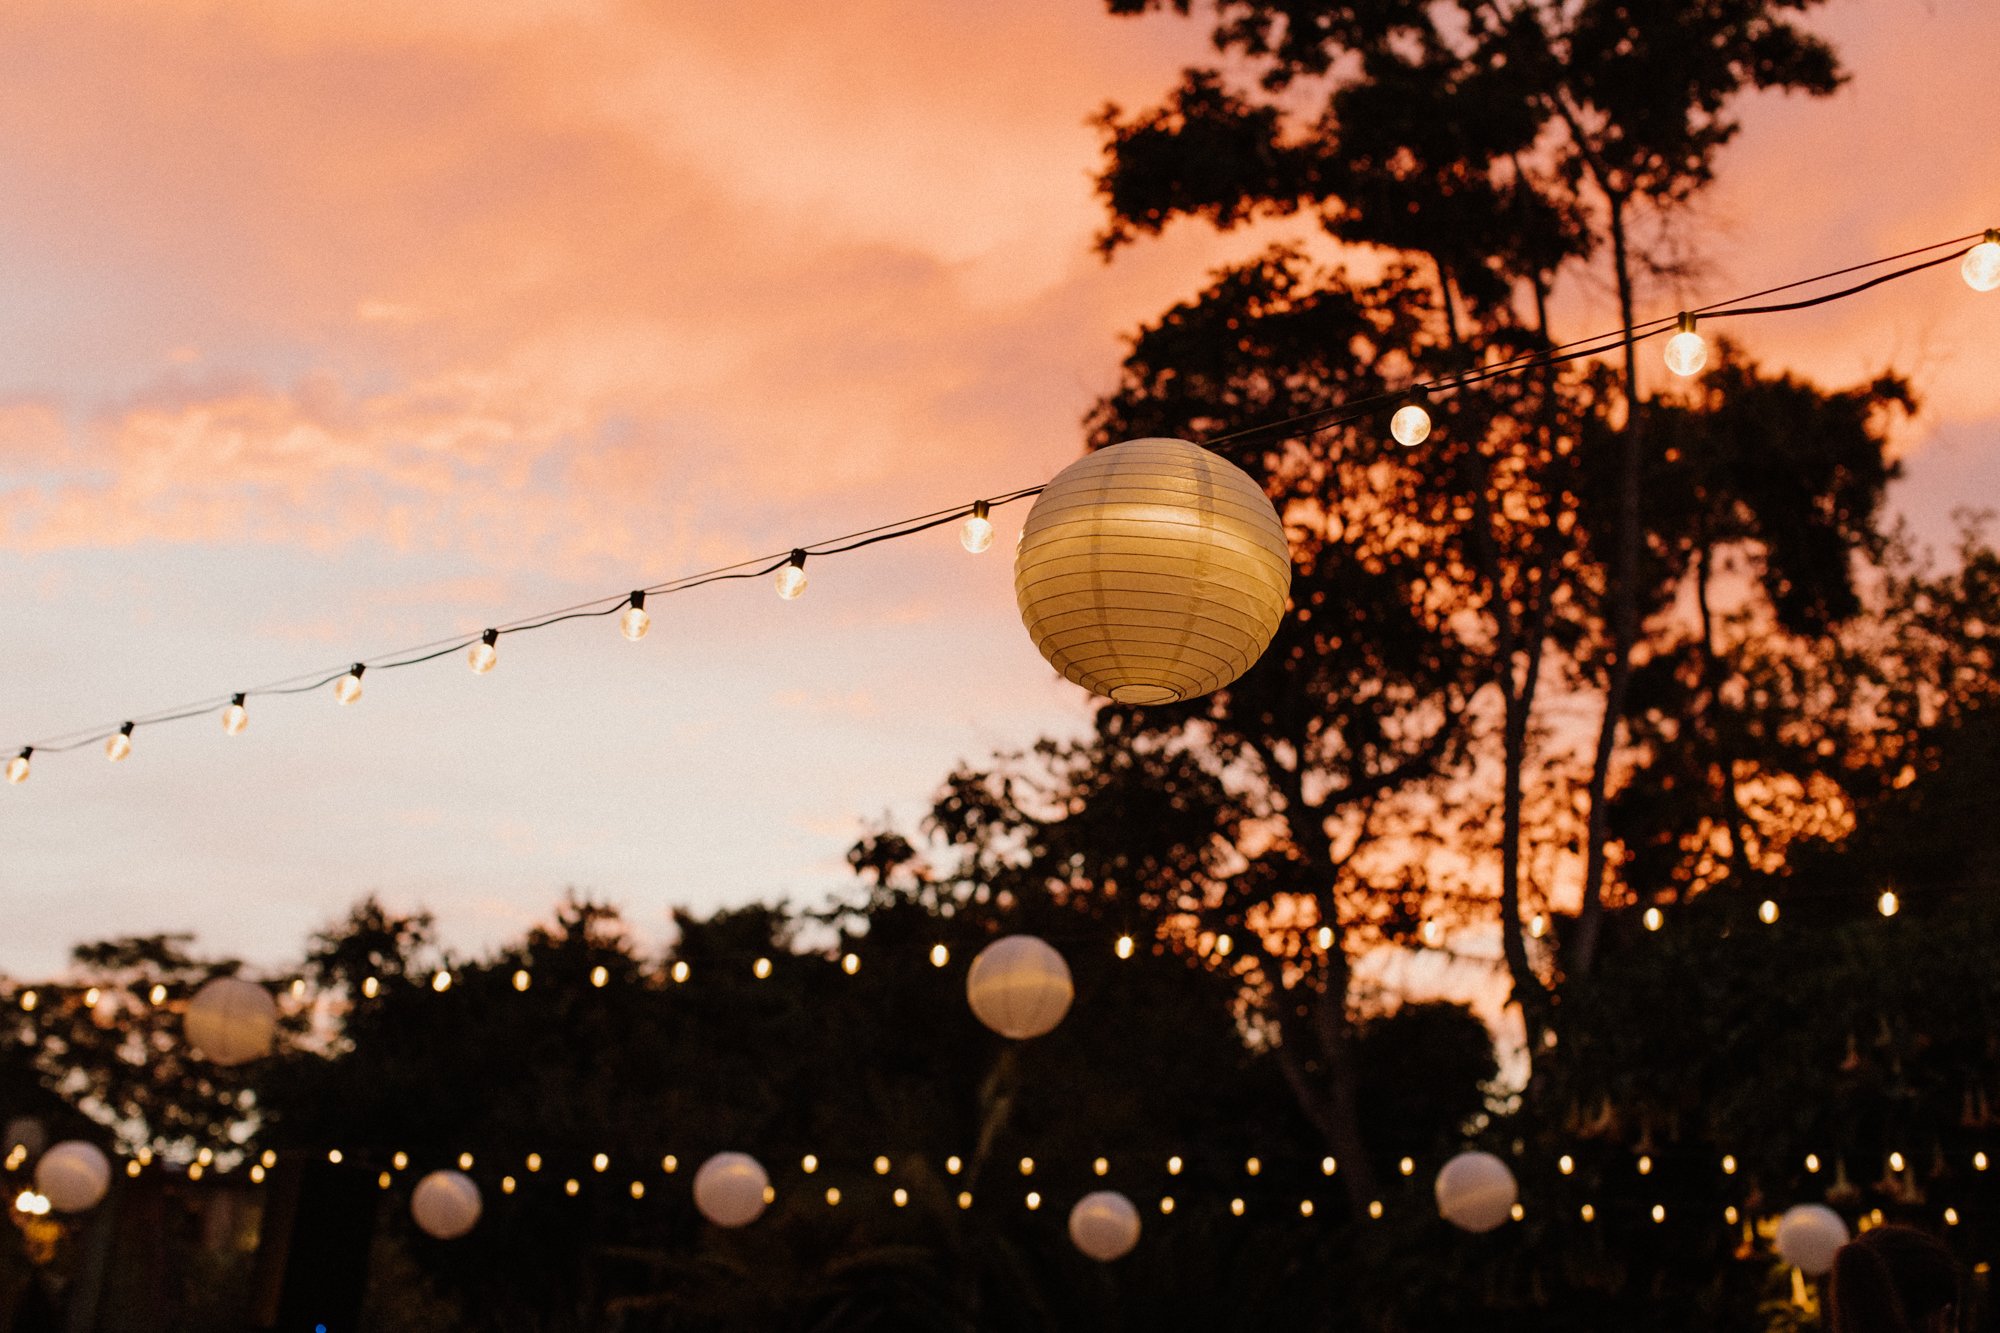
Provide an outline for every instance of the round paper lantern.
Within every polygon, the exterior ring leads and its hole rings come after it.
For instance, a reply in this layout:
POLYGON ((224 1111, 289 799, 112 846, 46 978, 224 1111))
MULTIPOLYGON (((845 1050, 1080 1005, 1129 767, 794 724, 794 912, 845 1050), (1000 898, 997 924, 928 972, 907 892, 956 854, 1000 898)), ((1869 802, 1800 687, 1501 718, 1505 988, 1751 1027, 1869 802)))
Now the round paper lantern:
POLYGON ((1140 1237, 1141 1225, 1139 1214, 1133 1203, 1123 1194, 1115 1191, 1097 1191, 1080 1198, 1070 1213, 1068 1227, 1072 1241, 1084 1255, 1099 1262, 1110 1262, 1123 1257, 1134 1249, 1140 1237))
POLYGON ((104 1152, 93 1144, 78 1139, 55 1144, 40 1159, 35 1170, 36 1189, 56 1211, 72 1213, 85 1211, 96 1206, 105 1196, 111 1180, 111 1166, 104 1152))
POLYGON ((703 1215, 718 1227, 735 1228, 754 1222, 764 1210, 769 1182, 766 1171, 754 1157, 740 1152, 723 1152, 710 1157, 697 1171, 692 1185, 695 1203, 703 1215))
POLYGON ((1779 1257, 1811 1276, 1823 1275, 1832 1269, 1836 1251, 1849 1240, 1849 1232, 1842 1217, 1830 1207, 1816 1203, 1793 1206, 1780 1217, 1775 1244, 1779 1257))
POLYGON ((184 1030, 190 1043, 213 1063, 226 1066, 239 1065, 263 1057, 272 1049, 278 1019, 276 1003, 263 987, 236 977, 216 977, 199 988, 189 1002, 184 1018, 184 1030))
POLYGON ((1504 1161, 1490 1153, 1472 1151, 1459 1154, 1448 1161, 1440 1171, 1435 1182, 1435 1192, 1440 1215, 1452 1225, 1472 1233, 1486 1233, 1509 1221, 1518 1198, 1517 1186, 1513 1173, 1504 1161))
POLYGON ((1286 610, 1291 574, 1290 550, 1277 513, 1257 483, 1226 459, 1183 440, 1151 438, 1111 445, 1072 463, 1043 489, 1027 517, 1015 562, 1016 595, 1024 623, 1041 654, 1066 678, 1099 695, 1134 706, 1167 704, 1208 694, 1238 678, 1267 648, 1286 610))
POLYGON ((438 1170, 429 1173, 420 1180, 412 1193, 410 1205, 412 1217, 421 1230, 438 1240, 454 1240, 470 1232, 482 1214, 482 1199, 477 1183, 458 1170, 438 1170))
POLYGON ((976 956, 968 972, 966 985, 969 1004, 978 1020, 999 1034, 1017 1040, 1039 1037, 1056 1028, 1067 1012, 1074 994, 1070 971, 1060 953, 1037 936, 1012 934, 990 943, 976 956))

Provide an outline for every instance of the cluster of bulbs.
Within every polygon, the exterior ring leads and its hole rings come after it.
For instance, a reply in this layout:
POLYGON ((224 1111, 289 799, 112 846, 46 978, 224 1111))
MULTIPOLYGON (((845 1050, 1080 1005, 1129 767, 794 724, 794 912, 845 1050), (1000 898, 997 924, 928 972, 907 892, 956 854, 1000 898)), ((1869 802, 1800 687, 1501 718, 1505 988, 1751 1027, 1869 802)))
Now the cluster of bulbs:
MULTIPOLYGON (((1697 316, 1692 312, 1682 312, 1676 317, 1677 331, 1668 341, 1664 350, 1664 363, 1673 374, 1687 379, 1701 373, 1708 361, 1707 342, 1697 328, 1697 316)), ((1983 240, 1966 252, 1961 264, 1961 276, 1972 290, 1983 293, 2000 289, 2000 229, 1988 229, 1983 240)), ((1406 402, 1392 416, 1389 427, 1394 440, 1409 449, 1425 443, 1432 431, 1428 386, 1419 385, 1410 390, 1406 402)))
MULTIPOLYGON (((1892 889, 1883 889, 1874 903, 1877 911, 1883 918, 1893 918, 1900 912, 1901 904, 1899 895, 1892 889)), ((1647 932, 1659 932, 1665 926, 1665 915, 1659 906, 1648 906, 1641 916, 1641 923, 1647 932)), ((1765 899, 1759 905, 1757 913, 1759 920, 1766 925, 1773 925, 1780 919, 1780 906, 1774 899, 1765 899)))
MULTIPOLYGON (((1708 351, 1706 341, 1698 331, 1696 315, 1683 311, 1678 317, 1678 331, 1668 340, 1664 352, 1664 362, 1671 373, 1682 378, 1689 378, 1699 374, 1707 365, 1708 351)), ((1962 278, 1973 291, 1983 293, 2000 289, 2000 229, 1988 229, 1982 241, 1969 249, 1963 258, 1960 269, 1962 278)))
MULTIPOLYGON (((965 550, 978 555, 991 548, 995 535, 988 501, 980 499, 960 526, 960 541, 965 550)), ((809 586, 805 568, 809 553, 802 549, 794 549, 775 573, 775 589, 781 600, 797 600, 809 586)), ((646 638, 653 620, 646 608, 646 590, 632 590, 618 622, 623 637, 634 644, 646 638)), ((488 627, 467 651, 468 668, 476 675, 487 675, 497 666, 500 629, 488 627)), ((357 662, 334 682, 334 698, 344 706, 361 700, 366 663, 357 662)), ((237 692, 220 716, 225 734, 239 735, 248 727, 247 692, 237 692)), ((136 721, 126 721, 105 743, 106 758, 119 763, 131 756, 136 721)), ((19 785, 30 777, 34 746, 25 746, 9 761, 5 770, 8 782, 19 785)))

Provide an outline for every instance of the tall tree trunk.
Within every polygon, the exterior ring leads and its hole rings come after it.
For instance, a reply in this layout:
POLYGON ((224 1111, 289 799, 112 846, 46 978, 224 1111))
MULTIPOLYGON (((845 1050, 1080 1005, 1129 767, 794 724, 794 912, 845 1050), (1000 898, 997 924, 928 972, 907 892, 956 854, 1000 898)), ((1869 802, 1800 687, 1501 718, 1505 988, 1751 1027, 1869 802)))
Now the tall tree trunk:
MULTIPOLYGON (((1619 727, 1622 723, 1631 671, 1631 654, 1638 635, 1644 406, 1639 384, 1636 344, 1628 332, 1624 345, 1624 374, 1627 418, 1621 433, 1617 539, 1610 592, 1611 639, 1606 666, 1604 711, 1597 736, 1589 786, 1583 897, 1571 957, 1566 960, 1566 971, 1586 976, 1594 964, 1601 938, 1604 884, 1609 830, 1608 789, 1619 727)), ((1629 331, 1635 321, 1635 304, 1625 214, 1625 195, 1606 185, 1615 273, 1622 325, 1629 331)))
POLYGON ((1270 748, 1259 745, 1256 752, 1271 784, 1283 796, 1287 829, 1309 882, 1305 889, 1317 903, 1320 921, 1333 930, 1333 944, 1324 950, 1319 989, 1300 1018, 1295 993, 1279 990, 1274 1002, 1290 1006, 1282 1012, 1267 1012, 1280 1033, 1279 1065, 1302 1110, 1320 1133, 1338 1164, 1338 1175, 1351 1206, 1359 1212, 1379 1196, 1373 1165, 1360 1124, 1357 1063, 1352 1018, 1347 1004, 1352 972, 1332 882, 1339 873, 1323 807, 1306 801, 1300 773, 1280 762, 1270 748), (1318 1071, 1309 1068, 1308 1053, 1317 1057, 1318 1071))
POLYGON ((1705 538, 1697 550, 1695 568, 1697 600, 1702 632, 1704 685, 1709 711, 1709 735, 1718 752, 1721 815, 1729 838, 1729 871, 1731 879, 1740 881, 1748 869, 1746 823, 1734 771, 1733 756, 1720 744, 1717 718, 1725 706, 1721 698, 1723 664, 1709 594, 1712 577, 1712 547, 1705 538))
POLYGON ((1547 994, 1529 959, 1521 920, 1521 866, 1523 831, 1523 783, 1528 735, 1541 667, 1545 639, 1537 625, 1528 646, 1522 676, 1518 684, 1511 678, 1515 669, 1511 654, 1503 666, 1504 681, 1503 764, 1504 775, 1500 912, 1504 954, 1514 986, 1515 998, 1522 1004, 1531 1046, 1536 1026, 1547 1019, 1547 994))

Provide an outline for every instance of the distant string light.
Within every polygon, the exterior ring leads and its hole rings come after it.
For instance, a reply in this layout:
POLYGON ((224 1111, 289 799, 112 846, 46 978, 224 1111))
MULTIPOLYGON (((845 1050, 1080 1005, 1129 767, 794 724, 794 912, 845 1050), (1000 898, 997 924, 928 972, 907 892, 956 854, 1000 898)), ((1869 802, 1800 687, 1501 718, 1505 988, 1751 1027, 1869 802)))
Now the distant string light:
POLYGON ((628 604, 620 616, 620 633, 629 641, 636 643, 645 637, 651 625, 651 616, 645 609, 646 592, 642 589, 635 589, 629 595, 628 604))
POLYGON ((1986 231, 1983 240, 1967 252, 1961 268, 1963 279, 1974 291, 1984 293, 2000 289, 2000 229, 1986 231))
POLYGON ((1698 331, 1696 318, 1692 313, 1684 312, 1678 316, 1677 331, 1667 342, 1664 357, 1668 369, 1677 376, 1690 377, 1697 375, 1706 365, 1708 353, 1706 341, 1698 331))
POLYGON ((974 501, 972 514, 967 517, 961 527, 960 534, 961 544, 966 551, 973 554, 983 553, 991 547, 996 532, 989 516, 989 506, 987 500, 974 501))
POLYGON ((808 583, 805 567, 807 553, 801 549, 795 549, 776 573, 776 587, 779 598, 786 600, 795 600, 806 590, 808 583))
POLYGON ((120 762, 128 758, 132 750, 132 736, 135 725, 131 720, 123 723, 118 732, 106 740, 105 750, 107 759, 112 762, 120 762))
POLYGON ((497 639, 500 632, 494 628, 488 628, 483 633, 479 641, 471 646, 468 652, 468 665, 474 674, 483 675, 492 671, 497 662, 497 639))
POLYGON ((366 670, 366 664, 357 662, 336 682, 334 691, 337 701, 343 705, 349 705, 359 700, 362 694, 361 679, 366 670))
POLYGON ((1432 430, 1432 420, 1427 408, 1428 392, 1420 387, 1412 391, 1410 401, 1395 412, 1391 420, 1391 434, 1397 443, 1407 448, 1413 448, 1425 442, 1432 430))

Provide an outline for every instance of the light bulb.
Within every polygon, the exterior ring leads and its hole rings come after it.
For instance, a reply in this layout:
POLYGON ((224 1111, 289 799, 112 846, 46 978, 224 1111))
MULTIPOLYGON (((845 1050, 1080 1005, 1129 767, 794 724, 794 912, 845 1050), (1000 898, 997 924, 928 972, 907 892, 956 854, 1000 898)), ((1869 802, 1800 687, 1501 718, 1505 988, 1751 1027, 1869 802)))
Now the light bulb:
POLYGON ((488 628, 483 634, 479 642, 471 646, 468 655, 468 662, 473 674, 483 675, 491 671, 497 662, 497 629, 488 628))
POLYGON ((1699 373, 1707 363, 1707 348, 1705 340, 1695 329, 1695 316, 1684 312, 1679 318, 1679 331, 1667 342, 1664 361, 1671 372, 1681 377, 1690 377, 1699 373))
POLYGON ((806 590, 807 577, 804 571, 806 552, 802 550, 794 550, 784 565, 777 571, 776 582, 778 595, 785 600, 795 600, 806 590))
POLYGON ((1657 907, 1649 907, 1643 915, 1642 923, 1649 932, 1656 932, 1662 928, 1663 922, 1663 915, 1657 907))
POLYGON ((1429 436, 1432 426, 1430 415, 1420 401, 1413 401, 1398 410, 1391 419, 1391 432, 1396 441, 1404 447, 1414 447, 1424 442, 1429 436))
POLYGON ((2000 288, 2000 229, 1987 231, 1983 241, 1967 252, 1962 265, 1962 275, 1969 286, 1977 292, 1989 292, 2000 288))
POLYGON ((991 547, 994 537, 994 528, 988 516, 988 502, 981 500, 974 503, 972 514, 965 521, 961 528, 960 541, 965 550, 975 554, 982 553, 991 547))
POLYGON ((1759 905, 1759 918, 1765 925, 1774 924, 1779 916, 1779 905, 1773 900, 1766 899, 1759 905))
POLYGON ((240 734, 247 726, 248 719, 244 693, 236 693, 222 715, 222 723, 225 733, 232 736, 240 734))
POLYGON ((630 593, 629 604, 620 619, 620 631, 628 641, 637 642, 645 637, 650 627, 651 618, 644 608, 646 593, 642 590, 635 590, 630 593))
POLYGON ((1900 902, 1896 893, 1892 890, 1885 890, 1878 899, 1877 907, 1881 915, 1885 917, 1894 917, 1900 909, 1900 902))
POLYGON ((335 696, 339 703, 346 705, 353 703, 361 697, 362 691, 361 678, 365 670, 365 664, 355 663, 348 673, 339 678, 335 687, 335 696))
POLYGON ((119 732, 107 738, 105 749, 107 759, 112 762, 119 762, 129 757, 132 749, 131 737, 136 723, 129 721, 123 724, 119 732))
POLYGON ((24 747, 19 754, 9 761, 7 769, 7 779, 12 784, 19 784, 26 781, 30 772, 30 757, 32 753, 32 747, 24 747))

